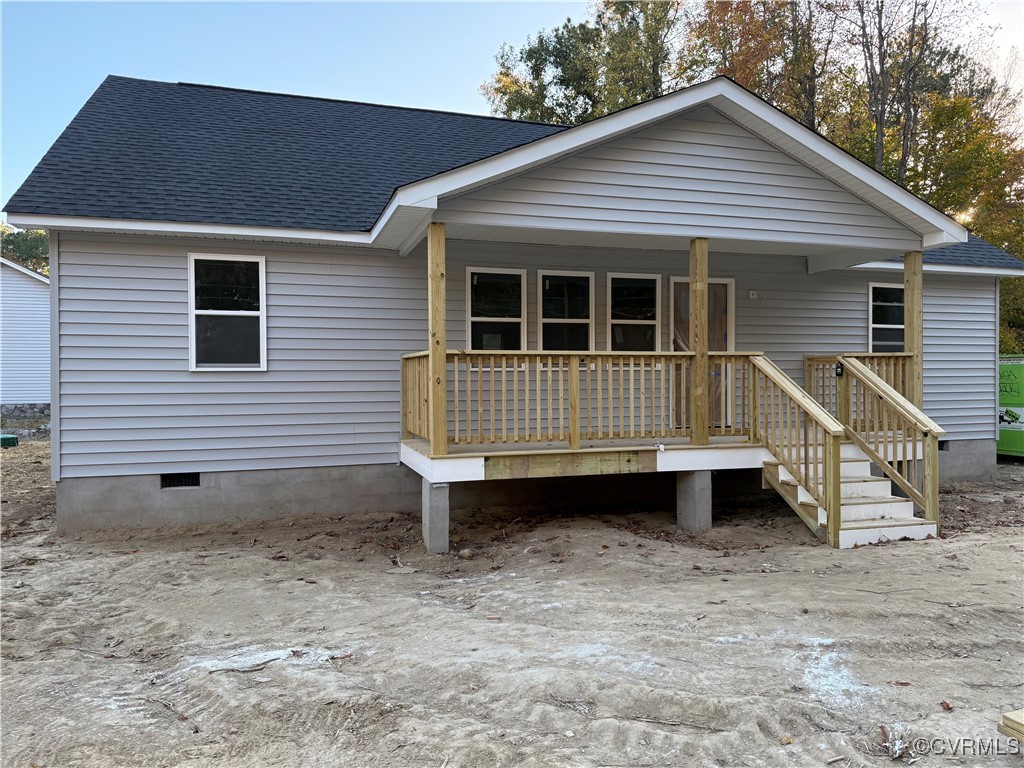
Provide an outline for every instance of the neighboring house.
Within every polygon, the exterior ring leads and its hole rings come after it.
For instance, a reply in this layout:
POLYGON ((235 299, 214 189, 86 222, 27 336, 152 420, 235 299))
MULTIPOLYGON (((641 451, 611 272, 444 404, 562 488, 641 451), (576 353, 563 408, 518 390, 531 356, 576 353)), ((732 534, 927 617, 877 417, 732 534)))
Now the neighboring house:
POLYGON ((50 317, 49 282, 47 277, 7 259, 0 258, 0 402, 3 406, 5 415, 24 415, 44 412, 50 401, 50 317))
POLYGON ((428 549, 447 550, 449 506, 516 502, 531 478, 585 476, 579 499, 615 475, 636 491, 674 477, 680 525, 692 531, 710 526, 712 470, 758 469, 813 530, 835 546, 937 533, 937 479, 989 475, 995 467, 998 278, 1024 274, 1021 262, 969 235, 954 221, 724 77, 571 128, 423 110, 111 77, 93 95, 5 208, 12 224, 49 230, 60 342, 52 423, 59 524, 66 529, 421 508, 428 549))

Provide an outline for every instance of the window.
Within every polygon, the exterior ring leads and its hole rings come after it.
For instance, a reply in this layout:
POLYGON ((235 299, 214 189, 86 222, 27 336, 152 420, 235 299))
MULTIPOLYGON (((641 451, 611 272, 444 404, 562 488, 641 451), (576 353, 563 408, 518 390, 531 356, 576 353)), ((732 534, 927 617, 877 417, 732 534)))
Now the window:
POLYGON ((467 309, 469 348, 475 350, 520 350, 525 348, 525 270, 481 269, 467 268, 467 279, 469 300, 467 309))
POLYGON ((869 352, 895 353, 904 351, 904 289, 901 285, 883 284, 869 284, 869 352))
POLYGON ((620 274, 608 273, 608 339, 609 351, 660 351, 660 275, 620 274))
POLYGON ((538 302, 540 349, 545 350, 586 351, 593 349, 593 314, 594 298, 592 273, 541 271, 538 275, 538 302))
POLYGON ((266 370, 265 262, 263 257, 189 254, 189 269, 190 370, 266 370))

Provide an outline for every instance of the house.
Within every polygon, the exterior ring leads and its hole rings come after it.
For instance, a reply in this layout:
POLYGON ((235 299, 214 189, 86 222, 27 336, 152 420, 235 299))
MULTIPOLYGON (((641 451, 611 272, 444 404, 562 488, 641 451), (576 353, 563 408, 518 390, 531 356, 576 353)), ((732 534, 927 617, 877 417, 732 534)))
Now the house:
POLYGON ((998 278, 1024 274, 1022 264, 729 80, 721 77, 573 128, 494 118, 111 76, 99 87, 5 208, 13 224, 50 231, 51 278, 56 288, 53 478, 58 482, 58 523, 63 529, 230 520, 302 514, 421 509, 427 548, 447 551, 449 508, 491 502, 514 503, 541 478, 578 477, 577 492, 672 482, 680 526, 699 531, 711 524, 712 471, 759 471, 815 533, 835 546, 938 533, 938 479, 983 475, 995 468, 998 278))
POLYGON ((50 318, 49 281, 47 277, 5 258, 0 258, 0 401, 5 419, 44 415, 48 410, 50 399, 50 318))

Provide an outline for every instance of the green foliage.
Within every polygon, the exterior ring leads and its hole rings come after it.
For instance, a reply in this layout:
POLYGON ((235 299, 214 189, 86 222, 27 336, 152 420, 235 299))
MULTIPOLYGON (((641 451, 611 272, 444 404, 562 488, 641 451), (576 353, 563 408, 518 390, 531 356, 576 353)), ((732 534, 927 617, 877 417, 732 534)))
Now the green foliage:
POLYGON ((578 124, 657 96, 680 84, 676 75, 678 69, 672 41, 679 31, 679 6, 675 3, 650 0, 620 0, 599 5, 594 19, 579 23, 569 20, 551 32, 542 31, 519 48, 504 44, 496 57, 498 71, 481 88, 496 114, 519 119, 564 124, 578 124))
POLYGON ((1000 336, 1000 352, 1004 354, 1024 354, 1024 278, 1014 278, 1000 280, 1000 307, 1001 311, 1000 336))
POLYGON ((49 266, 48 257, 49 253, 48 236, 44 230, 18 230, 4 223, 0 223, 0 255, 9 260, 45 275, 48 274, 49 266))

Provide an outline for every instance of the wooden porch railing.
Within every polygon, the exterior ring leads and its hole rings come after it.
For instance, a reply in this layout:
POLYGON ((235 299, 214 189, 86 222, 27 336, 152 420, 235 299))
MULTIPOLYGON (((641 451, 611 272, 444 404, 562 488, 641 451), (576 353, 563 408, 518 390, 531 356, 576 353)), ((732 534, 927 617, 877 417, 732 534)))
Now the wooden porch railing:
POLYGON ((754 435, 811 496, 816 504, 826 511, 828 543, 838 548, 841 525, 841 443, 844 432, 842 425, 805 391, 771 361, 762 356, 750 360, 754 373, 753 403, 756 414, 753 421, 754 435))
POLYGON ((685 434, 687 399, 687 372, 691 353, 529 352, 501 352, 449 351, 449 443, 520 443, 566 441, 571 449, 578 448, 581 440, 675 437, 685 434))
POLYGON ((874 463, 922 509, 926 520, 937 523, 939 518, 938 463, 938 441, 946 432, 892 386, 856 357, 841 355, 838 360, 843 364, 843 374, 838 380, 838 419, 844 426, 846 435, 864 451, 874 463))
POLYGON ((856 359, 896 391, 905 396, 908 391, 910 367, 912 363, 912 353, 851 353, 843 354, 805 356, 805 388, 809 394, 831 414, 837 415, 838 411, 836 365, 839 361, 840 356, 856 359))
POLYGON ((402 359, 402 396, 403 418, 403 438, 416 437, 429 439, 428 397, 429 383, 429 368, 428 351, 405 354, 402 359))
MULTIPOLYGON (((563 441, 574 450, 585 440, 681 438, 691 436, 690 352, 640 353, 598 352, 503 352, 450 350, 446 353, 447 375, 446 419, 448 444, 533 443, 563 441)), ((707 434, 711 437, 749 437, 752 411, 750 357, 759 353, 713 352, 709 354, 708 412, 710 416, 707 434)), ((425 351, 402 356, 403 436, 429 439, 429 374, 425 351)))

